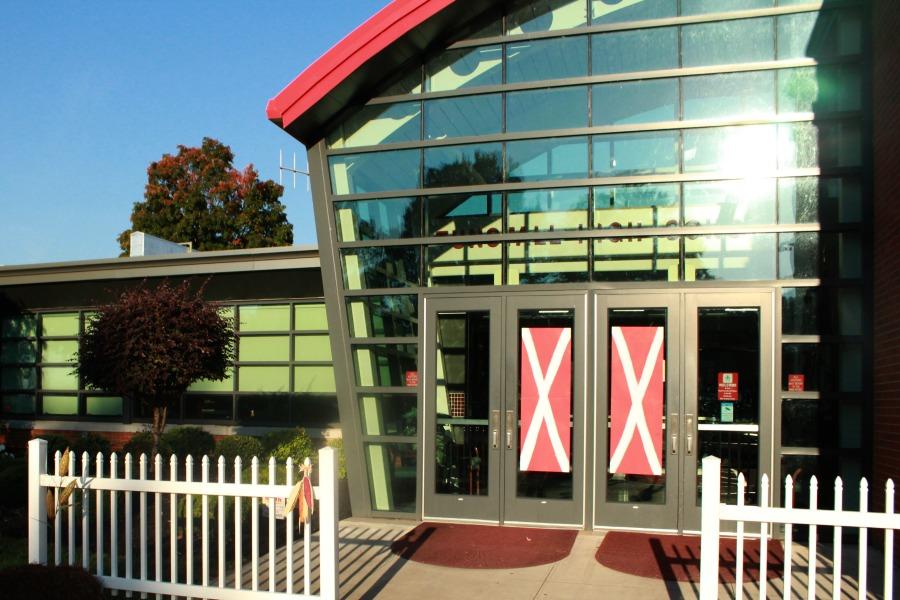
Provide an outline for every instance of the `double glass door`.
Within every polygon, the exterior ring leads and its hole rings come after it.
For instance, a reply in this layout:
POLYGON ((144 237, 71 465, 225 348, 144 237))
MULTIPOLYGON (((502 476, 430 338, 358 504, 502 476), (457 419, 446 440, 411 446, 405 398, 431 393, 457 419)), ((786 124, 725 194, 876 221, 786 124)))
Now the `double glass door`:
POLYGON ((736 502, 737 473, 743 472, 748 482, 748 503, 754 502, 759 472, 771 472, 772 342, 771 293, 712 293, 606 294, 596 296, 597 392, 594 526, 691 531, 700 530, 700 459, 711 454, 722 458, 722 501, 736 502))
POLYGON ((556 295, 519 297, 443 297, 426 299, 423 494, 423 518, 583 526, 584 490, 585 338, 586 295, 556 295))

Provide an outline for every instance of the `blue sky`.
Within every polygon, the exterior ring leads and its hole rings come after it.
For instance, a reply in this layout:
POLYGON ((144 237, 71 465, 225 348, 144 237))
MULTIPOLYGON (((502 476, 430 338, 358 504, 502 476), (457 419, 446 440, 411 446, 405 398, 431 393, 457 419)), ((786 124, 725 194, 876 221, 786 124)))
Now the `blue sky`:
MULTIPOLYGON (((0 265, 105 258, 118 256, 117 234, 128 228, 132 204, 142 199, 148 164, 166 153, 175 153, 178 144, 198 145, 206 135, 232 146, 239 169, 252 162, 264 178, 278 179, 278 149, 284 149, 287 161, 295 150, 299 166, 306 164, 304 147, 265 119, 265 103, 333 44, 386 4, 388 0, 360 0, 276 2, 219 0, 206 2, 181 0, 83 2, 0 0, 0 227, 0 265)), ((294 229, 295 244, 316 242, 306 182, 299 180, 295 191, 287 184, 283 200, 294 229)))

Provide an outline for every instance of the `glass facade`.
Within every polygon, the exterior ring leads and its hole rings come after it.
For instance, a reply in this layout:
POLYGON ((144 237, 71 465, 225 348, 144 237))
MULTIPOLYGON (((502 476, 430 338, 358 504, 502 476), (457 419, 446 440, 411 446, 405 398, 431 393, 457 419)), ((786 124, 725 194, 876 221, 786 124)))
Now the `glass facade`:
POLYGON ((852 2, 817 9, 784 0, 658 0, 639 2, 544 0, 514 4, 502 17, 475 28, 478 33, 411 66, 400 93, 396 86, 346 119, 322 145, 331 178, 326 213, 334 230, 342 287, 338 299, 347 311, 350 382, 364 443, 373 511, 398 512, 413 506, 390 500, 405 485, 387 461, 408 465, 399 448, 414 447, 418 438, 398 422, 410 417, 418 390, 419 305, 425 293, 483 286, 512 293, 517 285, 589 289, 616 284, 757 287, 773 288, 780 303, 775 368, 782 390, 775 412, 781 464, 813 465, 827 476, 829 465, 860 463, 860 432, 852 429, 863 405, 865 360, 862 345, 867 258, 862 235, 866 213, 864 116, 865 8, 852 2))

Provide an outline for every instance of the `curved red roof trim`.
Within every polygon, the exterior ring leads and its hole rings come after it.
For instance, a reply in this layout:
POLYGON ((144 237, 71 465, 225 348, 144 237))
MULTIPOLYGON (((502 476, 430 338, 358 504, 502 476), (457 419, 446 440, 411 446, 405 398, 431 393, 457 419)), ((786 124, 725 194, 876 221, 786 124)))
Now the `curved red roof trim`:
POLYGON ((311 108, 366 62, 411 30, 450 5, 457 0, 394 0, 344 38, 306 69, 267 104, 267 117, 285 129, 311 108))

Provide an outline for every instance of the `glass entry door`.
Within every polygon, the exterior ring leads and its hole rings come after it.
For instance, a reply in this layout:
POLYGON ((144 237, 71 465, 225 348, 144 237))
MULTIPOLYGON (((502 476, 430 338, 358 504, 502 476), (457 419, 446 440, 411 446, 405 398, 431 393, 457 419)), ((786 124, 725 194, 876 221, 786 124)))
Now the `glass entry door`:
MULTIPOLYGON (((771 293, 644 293, 640 297, 610 294, 597 297, 597 457, 594 526, 697 531, 700 524, 700 467, 703 456, 713 454, 723 459, 722 501, 735 502, 737 472, 743 472, 750 482, 758 478, 761 461, 766 460, 765 470, 771 473, 772 344, 771 293)), ((748 487, 748 502, 754 500, 755 484, 748 487)))

